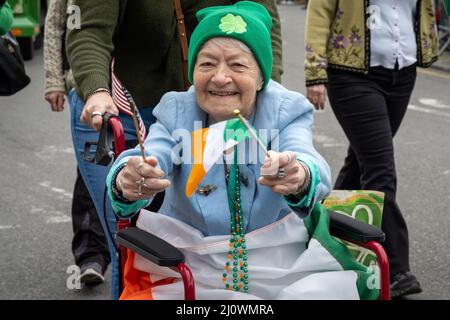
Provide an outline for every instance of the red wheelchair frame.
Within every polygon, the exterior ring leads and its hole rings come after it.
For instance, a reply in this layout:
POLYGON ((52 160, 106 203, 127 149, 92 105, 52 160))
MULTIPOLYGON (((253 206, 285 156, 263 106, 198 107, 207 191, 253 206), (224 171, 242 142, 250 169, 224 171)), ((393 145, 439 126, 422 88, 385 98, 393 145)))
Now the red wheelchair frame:
MULTIPOLYGON (((132 219, 118 219, 117 224, 117 228, 116 239, 119 245, 120 284, 122 284, 127 256, 127 249, 131 250, 153 262, 159 265, 168 267, 180 273, 183 281, 186 300, 195 300, 195 285, 193 275, 189 268, 184 262, 184 256, 179 250, 163 240, 135 227, 136 218, 132 219)), ((380 300, 390 300, 390 296, 389 265, 387 256, 383 248, 380 243, 384 241, 385 234, 379 229, 341 214, 329 211, 330 215, 330 233, 336 237, 348 241, 372 251, 376 254, 378 264, 380 271, 380 300)), ((104 122, 97 147, 110 156, 111 152, 110 148, 114 148, 114 160, 125 150, 125 139, 123 127, 118 117, 109 115, 104 115, 104 122)), ((152 208, 152 211, 157 212, 159 208, 152 208)))

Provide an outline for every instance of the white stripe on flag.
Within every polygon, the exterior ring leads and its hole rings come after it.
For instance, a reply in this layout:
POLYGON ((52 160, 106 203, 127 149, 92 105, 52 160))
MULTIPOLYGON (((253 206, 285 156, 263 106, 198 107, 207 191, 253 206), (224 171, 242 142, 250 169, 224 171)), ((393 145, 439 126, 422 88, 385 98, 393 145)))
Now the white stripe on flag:
POLYGON ((208 172, 211 167, 215 164, 222 155, 224 151, 237 144, 236 140, 230 139, 225 143, 224 138, 224 134, 227 121, 224 121, 211 125, 208 130, 203 157, 203 165, 205 172, 208 172))

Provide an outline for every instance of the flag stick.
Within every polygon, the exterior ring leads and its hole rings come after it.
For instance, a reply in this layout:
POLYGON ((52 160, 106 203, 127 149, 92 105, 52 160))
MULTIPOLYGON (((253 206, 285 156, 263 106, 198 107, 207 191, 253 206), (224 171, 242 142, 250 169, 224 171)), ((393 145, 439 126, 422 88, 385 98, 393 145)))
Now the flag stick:
POLYGON ((132 111, 132 116, 139 144, 143 160, 145 163, 145 154, 144 147, 140 131, 138 120, 138 111, 133 99, 127 89, 123 88, 126 97, 130 104, 132 111))
POLYGON ((247 129, 250 134, 257 142, 260 147, 264 152, 266 156, 268 156, 267 153, 268 152, 266 147, 259 137, 257 135, 253 130, 246 119, 240 114, 240 110, 239 109, 235 109, 232 114, 236 117, 240 117, 239 118, 244 125, 247 129))
MULTIPOLYGON (((240 114, 240 110, 239 109, 235 109, 232 114, 236 117, 240 117, 239 118, 244 125, 247 129, 250 134, 257 142, 259 146, 264 152, 266 157, 269 157, 267 149, 263 142, 261 140, 253 130, 251 126, 245 118, 240 114)), ((261 174, 261 176, 274 176, 271 174, 261 174)))

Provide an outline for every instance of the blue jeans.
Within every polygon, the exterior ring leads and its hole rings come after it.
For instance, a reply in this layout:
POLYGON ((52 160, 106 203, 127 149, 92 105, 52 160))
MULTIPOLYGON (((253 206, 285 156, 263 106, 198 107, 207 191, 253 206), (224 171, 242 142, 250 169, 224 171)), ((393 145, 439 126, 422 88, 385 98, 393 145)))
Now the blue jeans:
MULTIPOLYGON (((69 97, 71 112, 71 131, 76 159, 82 176, 94 203, 107 238, 109 248, 111 255, 111 299, 118 299, 120 294, 119 289, 119 271, 117 245, 115 241, 116 225, 116 218, 111 206, 109 198, 106 193, 106 177, 111 165, 107 166, 103 166, 84 161, 84 150, 85 142, 98 142, 99 133, 85 124, 81 122, 80 118, 84 105, 84 101, 79 98, 73 88, 69 93, 69 97)), ((137 140, 133 121, 131 117, 120 113, 119 117, 124 128, 125 136, 125 140, 137 140)), ((147 128, 156 120, 152 114, 152 107, 140 110, 141 116, 147 128)), ((91 150, 91 157, 95 155, 95 150, 91 150)))

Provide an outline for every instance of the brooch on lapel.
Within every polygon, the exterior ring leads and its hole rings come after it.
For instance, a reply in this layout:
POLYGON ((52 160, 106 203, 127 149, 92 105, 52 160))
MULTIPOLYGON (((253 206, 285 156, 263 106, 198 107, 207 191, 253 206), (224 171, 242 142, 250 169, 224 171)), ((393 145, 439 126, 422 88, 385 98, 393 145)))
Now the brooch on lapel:
POLYGON ((217 186, 207 184, 209 185, 205 185, 199 188, 196 192, 202 195, 207 196, 213 191, 217 189, 217 186))

